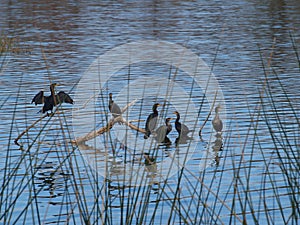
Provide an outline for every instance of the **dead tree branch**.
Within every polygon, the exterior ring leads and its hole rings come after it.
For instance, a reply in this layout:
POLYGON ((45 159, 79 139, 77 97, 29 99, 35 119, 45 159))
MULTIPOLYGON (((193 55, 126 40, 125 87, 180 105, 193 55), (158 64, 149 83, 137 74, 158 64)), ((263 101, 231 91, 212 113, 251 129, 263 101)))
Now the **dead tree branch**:
MULTIPOLYGON (((129 122, 123 119, 122 115, 110 120, 109 120, 107 124, 104 126, 96 130, 92 131, 85 135, 77 138, 76 139, 71 141, 71 143, 76 144, 78 145, 87 141, 93 139, 98 136, 104 133, 109 131, 113 126, 115 123, 120 122, 123 124, 124 124, 132 129, 142 133, 145 133, 145 130, 136 126, 129 122)), ((129 103, 121 110, 123 114, 128 108, 134 104, 137 100, 133 100, 133 101, 129 103)))

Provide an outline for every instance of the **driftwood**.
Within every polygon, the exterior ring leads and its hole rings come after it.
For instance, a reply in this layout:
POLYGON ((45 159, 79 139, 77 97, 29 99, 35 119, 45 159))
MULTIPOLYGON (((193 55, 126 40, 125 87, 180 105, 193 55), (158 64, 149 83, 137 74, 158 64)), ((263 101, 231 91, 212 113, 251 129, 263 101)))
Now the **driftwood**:
MULTIPOLYGON (((122 118, 122 116, 118 116, 120 117, 117 117, 108 121, 107 125, 96 130, 92 131, 85 135, 81 137, 76 138, 76 139, 71 141, 71 143, 79 145, 89 140, 93 139, 98 136, 104 133, 109 131, 113 126, 115 123, 119 123, 120 122, 124 124, 132 129, 145 134, 146 133, 145 130, 134 125, 130 122, 127 121, 122 118)), ((123 113, 123 110, 122 111, 123 113)))
MULTIPOLYGON (((115 118, 111 119, 110 119, 106 125, 96 130, 92 131, 85 135, 77 138, 76 139, 71 141, 71 143, 79 145, 89 140, 93 139, 98 136, 104 133, 109 131, 113 126, 116 123, 120 123, 124 124, 132 129, 145 134, 145 130, 136 126, 129 122, 123 119, 122 115, 119 116, 115 118)), ((138 100, 133 100, 133 101, 129 103, 121 110, 122 114, 131 106, 138 100)))
POLYGON ((23 136, 27 133, 28 133, 30 129, 34 127, 37 123, 41 121, 45 118, 50 117, 51 119, 54 115, 59 114, 63 113, 59 111, 58 112, 58 108, 56 108, 54 112, 50 113, 48 113, 42 116, 34 122, 23 131, 19 134, 17 138, 15 138, 14 142, 16 145, 21 146, 18 142, 21 138, 23 136))
MULTIPOLYGON (((104 126, 96 130, 92 131, 85 135, 81 137, 76 138, 75 140, 71 140, 71 143, 76 144, 80 144, 92 139, 110 130, 116 122, 121 123, 131 128, 132 129, 145 134, 145 130, 134 125, 131 122, 125 121, 121 115, 120 116, 112 119, 108 121, 108 123, 104 126)), ((15 138, 14 143, 19 146, 20 146, 19 141, 25 134, 29 132, 29 130, 33 128, 37 123, 41 121, 45 118, 49 116, 53 117, 55 114, 59 114, 60 112, 56 110, 51 114, 46 114, 44 115, 34 122, 23 131, 19 134, 17 138, 15 138)), ((134 100, 126 105, 121 111, 123 113, 138 100, 134 100)), ((83 106, 83 108, 85 107, 87 103, 83 106)), ((87 100, 90 101, 90 100, 91 99, 87 100)))
POLYGON ((18 142, 21 137, 25 134, 39 122, 43 119, 49 115, 47 114, 45 114, 45 115, 41 117, 32 124, 25 129, 24 131, 19 134, 17 138, 15 138, 14 143, 19 146, 21 146, 18 142))

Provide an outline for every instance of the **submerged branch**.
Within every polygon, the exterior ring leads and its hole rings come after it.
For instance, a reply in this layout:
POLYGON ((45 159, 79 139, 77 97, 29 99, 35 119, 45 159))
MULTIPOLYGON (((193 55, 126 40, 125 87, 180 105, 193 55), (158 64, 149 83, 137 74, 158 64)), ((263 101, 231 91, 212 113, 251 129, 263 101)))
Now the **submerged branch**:
POLYGON ((17 138, 15 138, 14 143, 19 146, 21 146, 18 142, 21 137, 25 134, 29 132, 28 131, 32 128, 39 122, 46 117, 50 116, 47 114, 45 114, 45 115, 41 117, 32 124, 25 129, 24 131, 19 134, 17 138))
POLYGON ((41 117, 34 122, 23 131, 19 134, 17 138, 15 138, 14 143, 19 146, 21 146, 18 141, 27 133, 28 133, 30 129, 34 127, 37 123, 41 121, 45 118, 48 117, 52 117, 56 114, 60 114, 64 113, 57 110, 59 108, 55 108, 57 109, 53 112, 49 114, 49 113, 46 114, 41 117))

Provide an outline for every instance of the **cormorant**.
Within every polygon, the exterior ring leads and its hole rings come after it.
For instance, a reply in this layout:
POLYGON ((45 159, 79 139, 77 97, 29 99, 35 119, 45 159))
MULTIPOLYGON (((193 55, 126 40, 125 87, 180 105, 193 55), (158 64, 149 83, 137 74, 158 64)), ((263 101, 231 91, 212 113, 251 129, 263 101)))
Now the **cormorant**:
POLYGON ((144 139, 147 139, 156 127, 157 123, 158 114, 157 107, 161 105, 159 103, 155 103, 152 108, 153 113, 151 113, 148 117, 146 121, 145 128, 146 134, 145 132, 144 139))
POLYGON ((44 113, 50 110, 52 111, 54 106, 55 106, 64 102, 71 104, 73 104, 73 99, 67 94, 63 91, 60 91, 56 96, 54 87, 59 85, 56 83, 54 83, 50 85, 50 89, 51 95, 49 96, 44 96, 44 92, 42 91, 35 95, 31 103, 35 103, 35 105, 40 104, 44 104, 43 108, 42 108, 41 112, 44 113))
POLYGON ((192 130, 189 130, 189 129, 186 125, 181 123, 180 121, 179 123, 180 117, 180 115, 178 111, 175 111, 174 114, 176 114, 177 117, 175 123, 175 127, 178 133, 179 137, 184 137, 182 138, 188 137, 188 135, 187 137, 188 133, 192 132, 192 130))
POLYGON ((212 124, 215 131, 217 132, 221 132, 223 128, 223 124, 221 119, 219 117, 219 111, 221 107, 219 106, 218 105, 215 109, 215 116, 213 120, 212 119, 212 124))
POLYGON ((109 93, 109 110, 112 114, 114 118, 115 118, 121 115, 122 113, 120 107, 115 103, 114 102, 112 98, 112 93, 109 93))
POLYGON ((165 125, 163 125, 156 129, 155 132, 156 135, 155 138, 159 143, 164 142, 167 140, 167 135, 171 132, 172 128, 172 126, 170 122, 173 118, 166 118, 165 123, 165 125))

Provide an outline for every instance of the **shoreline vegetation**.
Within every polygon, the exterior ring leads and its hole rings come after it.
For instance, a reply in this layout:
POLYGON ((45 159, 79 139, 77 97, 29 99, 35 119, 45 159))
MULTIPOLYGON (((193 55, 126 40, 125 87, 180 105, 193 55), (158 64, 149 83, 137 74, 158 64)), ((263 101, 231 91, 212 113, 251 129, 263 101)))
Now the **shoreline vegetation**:
POLYGON ((10 37, 6 35, 2 34, 0 34, 0 56, 2 56, 5 54, 11 53, 12 54, 30 54, 31 50, 28 46, 26 46, 16 37, 10 37))

